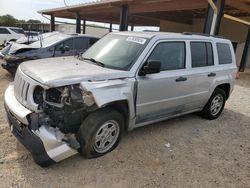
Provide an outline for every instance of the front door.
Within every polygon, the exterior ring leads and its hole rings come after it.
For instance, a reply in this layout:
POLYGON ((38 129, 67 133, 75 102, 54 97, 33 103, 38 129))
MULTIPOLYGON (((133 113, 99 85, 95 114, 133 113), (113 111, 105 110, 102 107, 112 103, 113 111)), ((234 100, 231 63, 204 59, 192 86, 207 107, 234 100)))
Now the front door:
POLYGON ((190 88, 190 82, 186 65, 186 43, 181 41, 169 41, 165 42, 159 42, 152 51, 147 59, 150 60, 159 60, 161 63, 161 72, 154 74, 149 74, 145 76, 138 76, 137 81, 138 79, 137 105, 136 103, 137 123, 141 123, 181 113, 185 111, 186 104, 191 103, 192 88, 190 88))

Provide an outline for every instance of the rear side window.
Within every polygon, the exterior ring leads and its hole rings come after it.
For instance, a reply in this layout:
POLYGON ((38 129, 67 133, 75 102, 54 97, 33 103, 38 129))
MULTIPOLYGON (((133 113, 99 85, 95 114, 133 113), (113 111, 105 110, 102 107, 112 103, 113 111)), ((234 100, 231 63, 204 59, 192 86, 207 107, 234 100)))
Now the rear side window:
POLYGON ((192 63, 192 67, 194 68, 198 67, 202 67, 214 65, 214 61, 213 52, 212 44, 207 42, 191 42, 191 49, 192 63))
POLYGON ((0 28, 0 34, 10 34, 10 32, 5 28, 0 28))
POLYGON ((222 43, 217 43, 217 49, 219 61, 219 64, 231 64, 232 62, 232 56, 231 52, 230 47, 228 44, 222 43))
POLYGON ((161 71, 171 70, 184 69, 185 67, 185 42, 163 42, 165 43, 161 43, 156 46, 149 58, 149 60, 159 60, 161 63, 161 71))
POLYGON ((77 50, 83 50, 87 49, 87 42, 88 42, 87 38, 79 37, 78 38, 74 38, 74 49, 77 50))
POLYGON ((98 38, 89 38, 89 48, 91 46, 99 40, 98 38))

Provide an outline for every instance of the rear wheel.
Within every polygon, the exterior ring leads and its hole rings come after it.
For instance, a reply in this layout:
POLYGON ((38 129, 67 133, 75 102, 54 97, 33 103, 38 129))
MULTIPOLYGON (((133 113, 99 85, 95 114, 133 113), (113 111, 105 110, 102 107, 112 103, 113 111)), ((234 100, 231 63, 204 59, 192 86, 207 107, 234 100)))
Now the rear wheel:
POLYGON ((216 88, 214 92, 204 108, 201 113, 203 117, 204 117, 211 120, 216 119, 220 116, 224 108, 226 99, 226 95, 224 91, 225 90, 219 89, 221 88, 216 88))
POLYGON ((95 111, 89 115, 83 122, 81 126, 77 135, 77 138, 79 142, 81 147, 80 146, 79 152, 84 156, 88 158, 93 158, 101 156, 113 150, 118 144, 124 129, 124 119, 122 115, 118 112, 110 108, 102 109, 95 111))

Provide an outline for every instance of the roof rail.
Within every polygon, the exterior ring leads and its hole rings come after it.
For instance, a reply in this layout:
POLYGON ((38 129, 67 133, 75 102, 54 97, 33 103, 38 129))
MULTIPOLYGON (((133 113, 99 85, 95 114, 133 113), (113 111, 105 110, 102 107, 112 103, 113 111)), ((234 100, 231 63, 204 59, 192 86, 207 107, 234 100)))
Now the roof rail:
POLYGON ((209 37, 220 38, 224 39, 224 37, 223 36, 213 35, 203 33, 189 32, 184 32, 181 34, 186 35, 197 35, 209 37))

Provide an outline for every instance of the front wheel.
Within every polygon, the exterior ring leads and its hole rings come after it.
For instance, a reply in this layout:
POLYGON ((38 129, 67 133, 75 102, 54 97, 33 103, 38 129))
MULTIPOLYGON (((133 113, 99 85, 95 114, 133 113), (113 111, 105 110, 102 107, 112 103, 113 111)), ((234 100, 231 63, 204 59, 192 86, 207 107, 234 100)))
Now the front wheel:
POLYGON ((115 149, 118 144, 124 129, 124 117, 118 112, 110 108, 105 108, 92 113, 84 120, 78 132, 77 137, 81 147, 80 146, 79 152, 84 156, 88 158, 93 158, 101 156, 115 149))
POLYGON ((211 120, 216 119, 220 116, 224 108, 226 99, 226 95, 224 91, 225 90, 219 89, 221 88, 216 88, 211 97, 202 111, 202 116, 206 118, 211 120))

